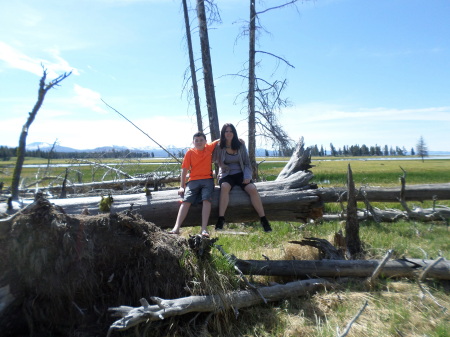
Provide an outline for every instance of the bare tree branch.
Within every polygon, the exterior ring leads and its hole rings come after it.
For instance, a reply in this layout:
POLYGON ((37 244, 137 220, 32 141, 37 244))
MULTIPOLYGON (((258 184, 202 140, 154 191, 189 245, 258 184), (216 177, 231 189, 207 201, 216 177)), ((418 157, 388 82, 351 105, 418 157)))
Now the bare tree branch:
POLYGON ((288 65, 289 66, 293 68, 296 68, 286 60, 283 58, 272 53, 258 50, 259 51, 255 51, 255 53, 257 53, 266 54, 274 57, 282 61, 288 65))
POLYGON ((141 129, 125 116, 117 110, 108 104, 102 99, 101 99, 103 103, 113 110, 121 116, 130 123, 136 128, 140 131, 167 153, 179 163, 181 164, 181 161, 177 158, 171 153, 145 132, 141 129))
POLYGON ((41 78, 39 83, 38 98, 25 124, 23 125, 21 134, 19 140, 19 145, 17 151, 17 159, 13 175, 11 186, 11 196, 13 200, 18 200, 19 194, 19 185, 22 168, 25 157, 26 145, 26 141, 29 129, 35 118, 44 101, 45 96, 49 90, 55 86, 59 86, 59 83, 72 74, 72 71, 63 74, 54 79, 48 83, 46 83, 47 71, 41 63, 43 70, 43 75, 41 78))
POLYGON ((258 15, 263 14, 267 12, 275 9, 279 9, 293 4, 297 2, 299 0, 293 0, 291 1, 286 3, 278 6, 268 8, 262 11, 255 13, 258 15))

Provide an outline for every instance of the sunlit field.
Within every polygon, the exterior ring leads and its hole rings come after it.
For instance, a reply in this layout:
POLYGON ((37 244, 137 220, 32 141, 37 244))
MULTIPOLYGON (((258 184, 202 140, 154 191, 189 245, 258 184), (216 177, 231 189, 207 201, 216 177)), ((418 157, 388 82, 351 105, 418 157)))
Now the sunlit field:
MULTIPOLYGON (((277 337, 295 336, 312 337, 335 337, 339 328, 341 332, 367 300, 368 305, 351 329, 348 336, 365 336, 369 337, 390 336, 415 336, 450 337, 450 281, 427 280, 422 283, 429 293, 424 294, 415 280, 380 278, 375 288, 368 288, 359 280, 300 297, 287 298, 281 301, 241 309, 237 318, 233 315, 214 315, 207 327, 211 335, 277 337)), ((306 224, 293 222, 271 222, 273 230, 270 234, 263 232, 255 214, 255 223, 226 223, 224 232, 214 231, 215 218, 210 220, 210 234, 225 251, 241 259, 268 259, 272 260, 293 259, 318 259, 318 254, 315 248, 290 244, 289 241, 312 237, 322 238, 332 242, 334 233, 345 230, 345 222, 311 222, 306 224)), ((407 184, 437 184, 450 182, 450 160, 386 160, 362 160, 346 159, 320 160, 313 158, 312 163, 313 181, 320 187, 346 186, 348 164, 351 165, 356 186, 400 186, 399 178, 405 170, 407 184)), ((366 259, 381 259, 389 249, 394 250, 393 258, 435 259, 442 255, 447 261, 450 257, 450 228, 447 222, 422 223, 415 221, 401 221, 393 223, 378 223, 363 220, 360 224, 360 236, 364 249, 366 259)), ((105 159, 101 161, 133 176, 153 172, 179 172, 180 164, 168 159, 122 160, 105 159)), ((39 187, 50 181, 57 183, 67 169, 53 164, 68 164, 66 160, 52 161, 50 167, 45 159, 27 158, 24 165, 43 164, 39 167, 24 167, 22 175, 25 185, 48 176, 52 179, 40 182, 39 187)), ((86 182, 119 179, 118 175, 106 169, 75 162, 69 169, 72 182, 86 182)), ((257 158, 261 180, 274 180, 289 158, 257 158)), ((15 162, 13 158, 10 162, 0 162, 0 180, 5 183, 4 192, 10 184, 15 162)), ((217 250, 212 249, 211 260, 218 272, 230 273, 228 263, 217 250)), ((280 283, 291 281, 277 277, 250 276, 249 280, 254 284, 263 286, 274 282, 280 283)), ((201 229, 197 227, 182 227, 181 236, 187 238, 201 229)), ((340 212, 340 206, 336 204, 325 204, 325 212, 340 212)), ((401 207, 398 203, 385 204, 377 203, 376 207, 401 207)), ((155 330, 167 323, 162 321, 151 323, 155 330)), ((426 208, 432 204, 430 200, 420 205, 426 208)), ((122 336, 135 336, 134 332, 125 332, 122 336)))
MULTIPOLYGON (((312 161, 314 177, 312 181, 323 187, 332 186, 345 186, 348 168, 349 164, 352 170, 355 183, 360 186, 366 185, 373 186, 399 186, 399 177, 403 175, 402 168, 406 173, 407 184, 433 184, 450 182, 450 159, 430 159, 423 162, 419 158, 404 160, 399 160, 382 158, 376 159, 333 158, 327 159, 313 157, 312 161)), ((59 167, 54 165, 71 164, 70 171, 75 178, 76 174, 76 182, 88 182, 106 180, 113 180, 118 178, 117 174, 101 167, 95 167, 84 162, 79 162, 64 160, 52 160, 47 168, 48 160, 40 158, 26 158, 21 176, 27 182, 37 180, 45 175, 53 177, 64 177, 66 167, 59 167), (41 165, 41 167, 25 167, 28 165, 41 165)), ((179 170, 179 164, 173 159, 163 158, 141 159, 93 159, 91 161, 110 165, 133 176, 154 172, 171 171, 175 173, 179 170)), ((274 180, 290 158, 284 157, 257 158, 258 167, 261 180, 274 180)), ((12 160, 0 162, 0 181, 4 181, 5 187, 10 185, 15 163, 15 158, 10 158, 12 160)))

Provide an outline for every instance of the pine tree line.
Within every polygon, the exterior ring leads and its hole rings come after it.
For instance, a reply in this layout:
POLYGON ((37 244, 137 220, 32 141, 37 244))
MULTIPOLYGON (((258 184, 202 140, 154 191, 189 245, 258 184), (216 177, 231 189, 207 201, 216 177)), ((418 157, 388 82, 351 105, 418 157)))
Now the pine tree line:
MULTIPOLYGON (((317 144, 311 147, 311 155, 320 157, 331 156, 337 157, 340 156, 401 156, 410 155, 414 156, 416 153, 413 147, 409 152, 404 147, 400 148, 399 146, 394 147, 386 145, 383 147, 377 145, 373 146, 359 145, 344 146, 341 148, 337 148, 330 142, 330 150, 325 149, 322 144, 319 148, 317 144)), ((27 150, 25 154, 27 157, 31 157, 49 159, 65 159, 78 158, 82 159, 89 158, 155 158, 154 152, 148 152, 124 150, 117 150, 98 152, 56 152, 44 151, 39 149, 33 150, 27 150)), ((12 147, 0 146, 0 161, 6 161, 16 156, 17 151, 17 147, 12 147)), ((274 151, 273 156, 291 156, 295 148, 289 149, 284 149, 284 151, 274 151)), ((178 151, 181 153, 173 153, 181 158, 184 156, 184 151, 178 151)), ((270 156, 269 151, 265 149, 265 155, 270 156)))
MULTIPOLYGON (((33 150, 25 150, 25 156, 28 157, 40 158, 49 159, 67 159, 78 158, 80 159, 95 158, 154 158, 155 156, 153 152, 144 152, 124 150, 118 150, 95 152, 90 151, 88 152, 68 152, 44 151, 39 149, 33 150)), ((5 161, 9 160, 17 155, 17 148, 2 146, 0 146, 0 160, 5 161)))
MULTIPOLYGON (((386 145, 382 147, 378 145, 373 146, 359 145, 343 146, 343 148, 337 148, 330 142, 330 150, 328 154, 321 145, 320 151, 317 145, 313 146, 311 152, 313 156, 325 156, 330 155, 335 157, 340 156, 404 156, 408 154, 408 152, 405 147, 400 148, 399 146, 394 147, 386 145)), ((415 151, 414 148, 411 148, 410 155, 415 155, 415 151)))

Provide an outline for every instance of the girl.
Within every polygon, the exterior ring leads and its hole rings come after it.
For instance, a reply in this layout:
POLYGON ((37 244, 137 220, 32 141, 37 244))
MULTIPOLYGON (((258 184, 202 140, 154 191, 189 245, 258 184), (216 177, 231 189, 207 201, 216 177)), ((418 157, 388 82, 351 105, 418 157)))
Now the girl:
POLYGON ((225 220, 224 216, 229 202, 229 191, 236 185, 240 186, 249 196, 252 204, 259 216, 262 226, 266 232, 272 231, 271 227, 266 217, 259 193, 252 181, 252 171, 247 150, 244 144, 239 140, 236 129, 231 123, 227 123, 222 127, 220 140, 214 151, 213 159, 219 166, 219 170, 218 177, 220 188, 219 217, 215 228, 219 230, 223 228, 225 220))

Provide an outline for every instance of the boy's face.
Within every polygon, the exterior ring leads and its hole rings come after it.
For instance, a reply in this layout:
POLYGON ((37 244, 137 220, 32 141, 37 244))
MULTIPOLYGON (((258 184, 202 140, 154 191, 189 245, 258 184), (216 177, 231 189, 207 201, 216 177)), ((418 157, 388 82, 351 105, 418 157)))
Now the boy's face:
POLYGON ((196 149, 201 150, 205 149, 204 148, 206 143, 206 139, 204 137, 200 136, 201 137, 194 137, 193 139, 193 143, 196 149))

